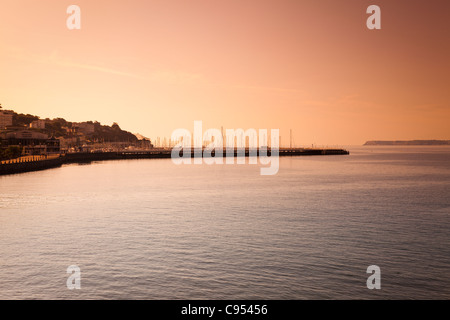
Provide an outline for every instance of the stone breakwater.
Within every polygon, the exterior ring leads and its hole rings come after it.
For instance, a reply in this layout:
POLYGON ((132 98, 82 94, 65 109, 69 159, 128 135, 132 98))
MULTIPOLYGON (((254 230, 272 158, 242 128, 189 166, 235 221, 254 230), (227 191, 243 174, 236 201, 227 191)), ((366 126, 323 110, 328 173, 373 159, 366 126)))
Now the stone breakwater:
POLYGON ((0 175, 12 174, 44 170, 59 167, 64 163, 64 157, 58 157, 60 158, 47 159, 32 161, 20 161, 5 163, 0 164, 0 175))
MULTIPOLYGON (((161 150, 134 152, 111 152, 89 153, 71 153, 57 157, 47 159, 43 158, 39 158, 39 160, 15 160, 4 162, 0 164, 0 175, 4 175, 36 171, 50 169, 60 167, 64 164, 77 163, 88 163, 94 161, 119 160, 144 159, 166 159, 171 158, 171 150, 165 149, 161 150)), ((348 155, 349 151, 342 149, 279 149, 279 156, 303 156, 326 155, 348 155)), ((234 152, 234 156, 249 156, 249 149, 242 153, 234 152)), ((192 151, 191 156, 194 157, 199 151, 192 151)), ((270 149, 267 154, 270 155, 270 149)), ((223 156, 226 157, 226 151, 223 156)))

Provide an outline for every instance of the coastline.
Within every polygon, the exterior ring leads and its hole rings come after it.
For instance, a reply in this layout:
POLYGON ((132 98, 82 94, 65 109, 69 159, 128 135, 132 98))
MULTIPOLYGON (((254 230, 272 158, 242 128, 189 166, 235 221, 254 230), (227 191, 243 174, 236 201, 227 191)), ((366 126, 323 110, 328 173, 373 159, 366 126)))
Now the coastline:
MULTIPOLYGON (((45 159, 41 159, 33 161, 23 161, 13 160, 8 163, 0 163, 0 176, 5 175, 16 174, 28 172, 38 171, 60 167, 65 164, 82 163, 89 163, 95 161, 122 160, 145 159, 167 159, 171 158, 172 150, 164 149, 157 149, 152 151, 114 152, 84 153, 68 153, 55 158, 45 159)), ((351 153, 344 149, 321 149, 297 148, 295 149, 279 149, 279 156, 303 156, 336 155, 348 155, 351 153)), ((238 157, 243 156, 247 157, 252 156, 247 148, 244 152, 239 152, 235 149, 233 157, 238 157)), ((193 151, 191 153, 191 157, 199 156, 203 156, 203 151, 193 151)), ((271 156, 270 148, 266 155, 271 156)), ((225 149, 222 156, 227 157, 225 149)), ((259 155, 259 149, 256 153, 259 155)), ((214 156, 214 151, 211 155, 214 156)))

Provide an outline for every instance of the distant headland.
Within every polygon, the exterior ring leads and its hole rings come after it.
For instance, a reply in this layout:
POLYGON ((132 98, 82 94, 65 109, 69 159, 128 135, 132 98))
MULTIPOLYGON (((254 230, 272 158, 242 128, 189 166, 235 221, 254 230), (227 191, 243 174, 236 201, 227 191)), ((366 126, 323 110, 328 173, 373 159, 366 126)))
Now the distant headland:
POLYGON ((364 143, 364 146, 425 146, 446 145, 450 145, 450 140, 408 140, 406 141, 399 140, 395 141, 368 141, 364 143))

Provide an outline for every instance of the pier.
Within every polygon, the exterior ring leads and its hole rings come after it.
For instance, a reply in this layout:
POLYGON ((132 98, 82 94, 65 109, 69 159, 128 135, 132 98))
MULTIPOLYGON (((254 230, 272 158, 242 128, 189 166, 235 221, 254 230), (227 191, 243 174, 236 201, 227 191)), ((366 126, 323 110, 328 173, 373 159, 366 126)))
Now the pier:
MULTIPOLYGON (((4 175, 36 171, 60 167, 65 164, 78 163, 87 163, 96 161, 119 160, 144 159, 170 159, 172 154, 172 149, 153 149, 145 151, 128 151, 106 152, 76 153, 69 153, 60 155, 44 156, 28 156, 0 162, 0 175, 4 175)), ((331 155, 349 155, 349 151, 342 149, 298 148, 281 148, 278 153, 280 157, 285 156, 308 156, 331 155)), ((260 150, 245 149, 241 150, 235 149, 231 156, 236 157, 248 157, 256 155, 260 156, 260 150)), ((192 149, 190 157, 203 157, 203 153, 206 149, 192 149)), ((271 157, 270 147, 267 152, 261 153, 271 157)), ((227 157, 227 150, 223 149, 223 157, 227 157)), ((214 150, 210 156, 215 156, 214 150)))
POLYGON ((3 175, 21 173, 27 172, 44 170, 48 169, 55 168, 62 166, 64 157, 58 155, 54 156, 28 156, 10 160, 1 161, 0 166, 0 176, 3 175))

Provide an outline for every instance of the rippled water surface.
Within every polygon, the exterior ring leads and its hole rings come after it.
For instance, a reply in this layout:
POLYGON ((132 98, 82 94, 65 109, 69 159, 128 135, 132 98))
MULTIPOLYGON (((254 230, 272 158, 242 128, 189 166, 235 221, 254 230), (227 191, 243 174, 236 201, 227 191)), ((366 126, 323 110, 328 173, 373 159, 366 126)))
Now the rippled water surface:
POLYGON ((381 299, 450 299, 450 147, 354 147, 350 156, 280 157, 280 172, 274 176, 260 176, 258 165, 175 165, 169 160, 135 160, 99 162, 88 165, 70 165, 51 170, 0 177, 0 299, 381 299), (66 268, 75 264, 81 268, 81 290, 68 290, 66 268), (381 290, 368 290, 366 268, 377 264, 381 269, 381 290))

